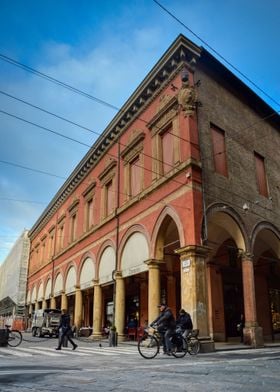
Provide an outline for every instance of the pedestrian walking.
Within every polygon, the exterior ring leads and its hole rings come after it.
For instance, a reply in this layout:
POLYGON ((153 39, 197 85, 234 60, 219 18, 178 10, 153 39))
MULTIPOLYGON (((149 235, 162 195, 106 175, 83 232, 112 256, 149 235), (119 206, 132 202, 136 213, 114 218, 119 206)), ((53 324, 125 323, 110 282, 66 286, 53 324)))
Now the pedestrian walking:
POLYGON ((57 350, 61 350, 61 347, 63 342, 65 338, 68 340, 69 340, 73 347, 72 349, 75 350, 78 346, 79 345, 75 344, 71 337, 72 332, 70 320, 70 315, 68 314, 66 309, 62 309, 62 313, 59 328, 60 333, 61 331, 59 338, 59 343, 57 348, 55 349, 57 350))

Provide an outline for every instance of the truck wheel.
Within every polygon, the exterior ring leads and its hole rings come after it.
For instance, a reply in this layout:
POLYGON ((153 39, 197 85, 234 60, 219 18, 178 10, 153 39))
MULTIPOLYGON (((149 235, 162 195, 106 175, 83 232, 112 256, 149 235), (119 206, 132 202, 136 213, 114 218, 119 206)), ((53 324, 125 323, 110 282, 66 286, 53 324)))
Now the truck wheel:
POLYGON ((32 331, 32 336, 35 337, 36 337, 36 328, 33 328, 32 331))
POLYGON ((38 330, 38 333, 39 337, 44 337, 44 333, 43 335, 42 330, 40 327, 38 330))

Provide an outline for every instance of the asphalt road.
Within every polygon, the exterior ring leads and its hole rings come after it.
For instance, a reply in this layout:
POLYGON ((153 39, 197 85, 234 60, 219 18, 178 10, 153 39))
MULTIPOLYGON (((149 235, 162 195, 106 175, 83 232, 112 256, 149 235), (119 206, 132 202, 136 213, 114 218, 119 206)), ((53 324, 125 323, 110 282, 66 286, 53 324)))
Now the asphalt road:
POLYGON ((218 391, 275 392, 280 392, 280 347, 271 347, 255 350, 250 349, 227 351, 220 351, 209 354, 200 354, 196 356, 187 356, 181 360, 159 354, 155 359, 146 360, 140 356, 135 345, 121 344, 117 347, 109 347, 107 341, 101 343, 102 347, 98 347, 100 342, 90 343, 78 341, 79 346, 76 351, 71 351, 71 346, 58 351, 53 350, 57 343, 55 339, 38 339, 25 335, 26 340, 17 348, 0 348, 0 392, 35 392, 102 391, 148 391, 159 392, 179 391, 202 392, 218 391))

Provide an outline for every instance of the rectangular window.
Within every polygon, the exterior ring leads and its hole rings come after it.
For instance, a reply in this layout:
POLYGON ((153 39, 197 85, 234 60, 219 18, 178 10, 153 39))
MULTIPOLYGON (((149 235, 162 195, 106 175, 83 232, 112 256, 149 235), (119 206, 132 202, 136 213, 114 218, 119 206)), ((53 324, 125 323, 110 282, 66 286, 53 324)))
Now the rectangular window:
POLYGON ((174 163, 174 136, 170 133, 172 130, 172 128, 169 128, 168 130, 164 132, 161 136, 162 152, 162 174, 164 175, 168 173, 169 171, 173 169, 174 163))
POLYGON ((48 256, 49 259, 53 256, 54 252, 54 232, 52 232, 51 234, 50 232, 49 241, 48 256))
POLYGON ((62 225, 59 227, 58 234, 58 249, 59 251, 62 250, 64 242, 64 225, 62 225))
POLYGON ((133 160, 130 164, 130 193, 132 197, 140 193, 141 189, 141 175, 142 169, 140 165, 140 160, 139 155, 137 158, 133 160))
POLYGON ((76 213, 71 216, 70 233, 70 242, 71 242, 75 241, 76 237, 76 233, 77 219, 77 215, 76 213))
POLYGON ((213 148, 213 155, 215 171, 220 174, 226 177, 228 176, 227 163, 226 155, 225 136, 225 132, 222 130, 212 125, 211 124, 211 129, 213 148))
POLYGON ((110 215, 113 211, 114 207, 114 201, 113 186, 113 182, 111 181, 106 184, 106 216, 110 215))
POLYGON ((257 180, 258 190, 260 194, 266 197, 268 197, 267 178, 266 179, 265 164, 264 159, 262 156, 255 152, 254 154, 255 158, 256 174, 257 180))
POLYGON ((92 198, 88 200, 87 199, 86 206, 86 230, 89 230, 93 225, 93 198, 92 198))

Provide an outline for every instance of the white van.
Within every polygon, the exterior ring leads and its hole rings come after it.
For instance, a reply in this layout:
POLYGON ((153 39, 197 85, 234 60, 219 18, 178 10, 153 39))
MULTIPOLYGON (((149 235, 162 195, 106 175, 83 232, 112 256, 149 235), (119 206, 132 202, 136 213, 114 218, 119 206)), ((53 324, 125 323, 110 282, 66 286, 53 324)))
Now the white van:
POLYGON ((35 311, 33 315, 32 324, 31 326, 32 336, 37 336, 42 337, 46 335, 50 337, 54 336, 58 337, 59 332, 58 329, 60 322, 61 310, 57 309, 52 309, 46 308, 48 309, 40 309, 35 311))

